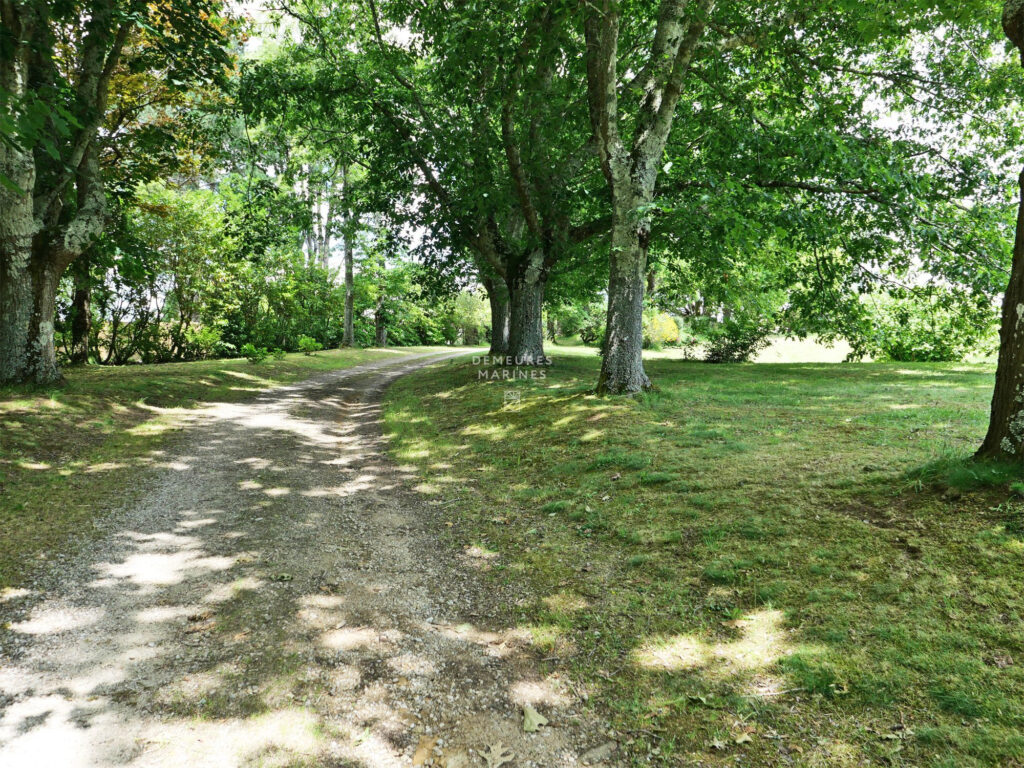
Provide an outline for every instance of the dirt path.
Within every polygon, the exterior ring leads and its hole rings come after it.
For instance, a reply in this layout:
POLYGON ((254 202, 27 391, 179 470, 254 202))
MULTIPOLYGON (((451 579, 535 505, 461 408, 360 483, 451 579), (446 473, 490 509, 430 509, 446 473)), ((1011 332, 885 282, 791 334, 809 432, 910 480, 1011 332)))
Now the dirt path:
POLYGON ((463 556, 438 541, 438 516, 412 490, 415 480, 384 458, 380 424, 380 396, 389 381, 438 357, 365 365, 273 391, 247 404, 213 406, 197 415, 137 503, 108 519, 108 533, 43 577, 34 592, 0 602, 0 695, 0 766, 11 768, 74 768, 80 766, 326 766, 371 768, 428 764, 456 768, 475 766, 576 766, 585 750, 608 745, 608 737, 580 717, 573 692, 556 678, 541 678, 525 652, 526 638, 493 623, 503 600, 463 556), (532 735, 523 732, 523 705, 532 705, 551 722, 532 735), (514 756, 507 763, 494 756, 503 747, 514 756))

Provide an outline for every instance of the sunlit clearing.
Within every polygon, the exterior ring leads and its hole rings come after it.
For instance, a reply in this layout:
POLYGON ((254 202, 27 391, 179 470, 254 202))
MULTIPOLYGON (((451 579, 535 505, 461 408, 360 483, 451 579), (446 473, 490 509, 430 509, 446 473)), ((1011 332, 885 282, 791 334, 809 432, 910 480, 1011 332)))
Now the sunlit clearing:
POLYGON ((667 640, 648 642, 635 653, 636 662, 644 668, 677 671, 707 666, 722 667, 729 672, 740 672, 762 669, 774 663, 782 656, 790 653, 785 641, 785 631, 782 627, 783 615, 780 610, 764 610, 753 613, 744 619, 730 623, 743 633, 739 640, 715 643, 705 641, 692 635, 678 636, 667 640))

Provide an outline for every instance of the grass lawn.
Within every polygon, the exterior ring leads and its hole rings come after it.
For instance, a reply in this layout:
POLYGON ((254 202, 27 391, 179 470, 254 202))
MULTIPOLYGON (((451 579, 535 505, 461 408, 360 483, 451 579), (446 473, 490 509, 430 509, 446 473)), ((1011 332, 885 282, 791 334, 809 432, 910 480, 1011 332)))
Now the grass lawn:
POLYGON ((426 349, 408 348, 383 350, 332 350, 309 356, 295 354, 254 365, 243 359, 118 367, 90 367, 67 369, 65 383, 49 388, 0 387, 0 592, 18 586, 35 561, 52 558, 94 528, 103 510, 116 509, 139 484, 140 473, 160 463, 167 437, 180 429, 175 420, 185 410, 207 402, 241 401, 270 387, 307 378, 318 373, 426 349))
POLYGON ((537 600, 510 608, 510 620, 529 628, 546 671, 571 678, 613 725, 635 765, 1024 766, 1024 505, 1008 490, 1016 469, 972 466, 963 461, 982 439, 993 380, 991 365, 889 364, 763 364, 719 366, 658 359, 647 367, 659 390, 634 400, 592 397, 599 361, 591 349, 555 348, 555 364, 543 381, 483 382, 471 364, 425 369, 397 382, 389 392, 386 418, 397 459, 422 471, 422 492, 445 502, 454 539, 477 554, 491 578, 529 583, 537 600), (519 391, 520 403, 505 403, 507 390, 519 391))

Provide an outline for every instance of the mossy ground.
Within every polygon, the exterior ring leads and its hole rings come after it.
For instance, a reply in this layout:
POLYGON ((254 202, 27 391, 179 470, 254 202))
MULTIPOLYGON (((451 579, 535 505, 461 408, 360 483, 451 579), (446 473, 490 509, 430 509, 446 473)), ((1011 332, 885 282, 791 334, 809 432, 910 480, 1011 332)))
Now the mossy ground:
POLYGON ((307 378, 316 374, 421 350, 411 348, 398 350, 333 350, 311 355, 293 354, 254 365, 243 359, 116 367, 91 366, 67 369, 64 382, 52 387, 0 387, 0 590, 16 587, 34 562, 58 555, 78 537, 89 535, 103 511, 118 508, 139 485, 140 473, 161 461, 163 442, 180 429, 176 422, 182 411, 207 402, 231 402, 249 399, 270 387, 307 378))
POLYGON ((591 394, 600 361, 592 350, 560 348, 545 380, 480 381, 472 364, 427 369, 397 382, 390 390, 386 416, 396 458, 422 472, 421 492, 444 500, 455 542, 497 555, 484 566, 494 579, 526 581, 537 600, 512 609, 510 619, 531 628, 545 666, 571 676, 621 733, 634 765, 815 765, 1024 766, 1024 547, 1021 502, 1008 486, 1021 475, 1018 467, 972 465, 967 458, 983 436, 993 377, 991 365, 894 364, 713 366, 660 359, 648 363, 658 391, 633 399, 600 399, 591 394))

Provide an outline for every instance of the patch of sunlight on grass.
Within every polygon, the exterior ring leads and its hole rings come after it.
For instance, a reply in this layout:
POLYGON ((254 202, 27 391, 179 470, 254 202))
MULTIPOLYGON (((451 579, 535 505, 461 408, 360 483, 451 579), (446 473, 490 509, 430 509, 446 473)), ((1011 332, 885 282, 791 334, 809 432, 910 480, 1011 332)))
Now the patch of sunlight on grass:
POLYGON ((550 609, 562 613, 570 613, 584 610, 590 607, 589 601, 582 596, 576 593, 567 591, 563 591, 543 598, 543 603, 550 609))
POLYGON ((581 435, 579 439, 580 441, 585 443, 597 441, 603 438, 606 430, 591 429, 581 435))
POLYGON ((504 440, 511 434, 513 430, 511 426, 506 424, 473 424, 466 427, 459 433, 464 436, 482 436, 496 442, 504 440))
POLYGON ((549 650, 555 647, 564 636, 565 632, 563 628, 552 624, 538 624, 527 626, 526 628, 532 643, 542 649, 549 650))
POLYGON ((646 643, 635 652, 634 657, 637 663, 644 668, 677 671, 719 664, 729 673, 759 670, 774 664, 779 658, 792 652, 786 640, 782 612, 777 610, 762 610, 750 614, 742 619, 732 621, 727 624, 740 631, 742 636, 737 640, 711 643, 690 634, 646 643))

